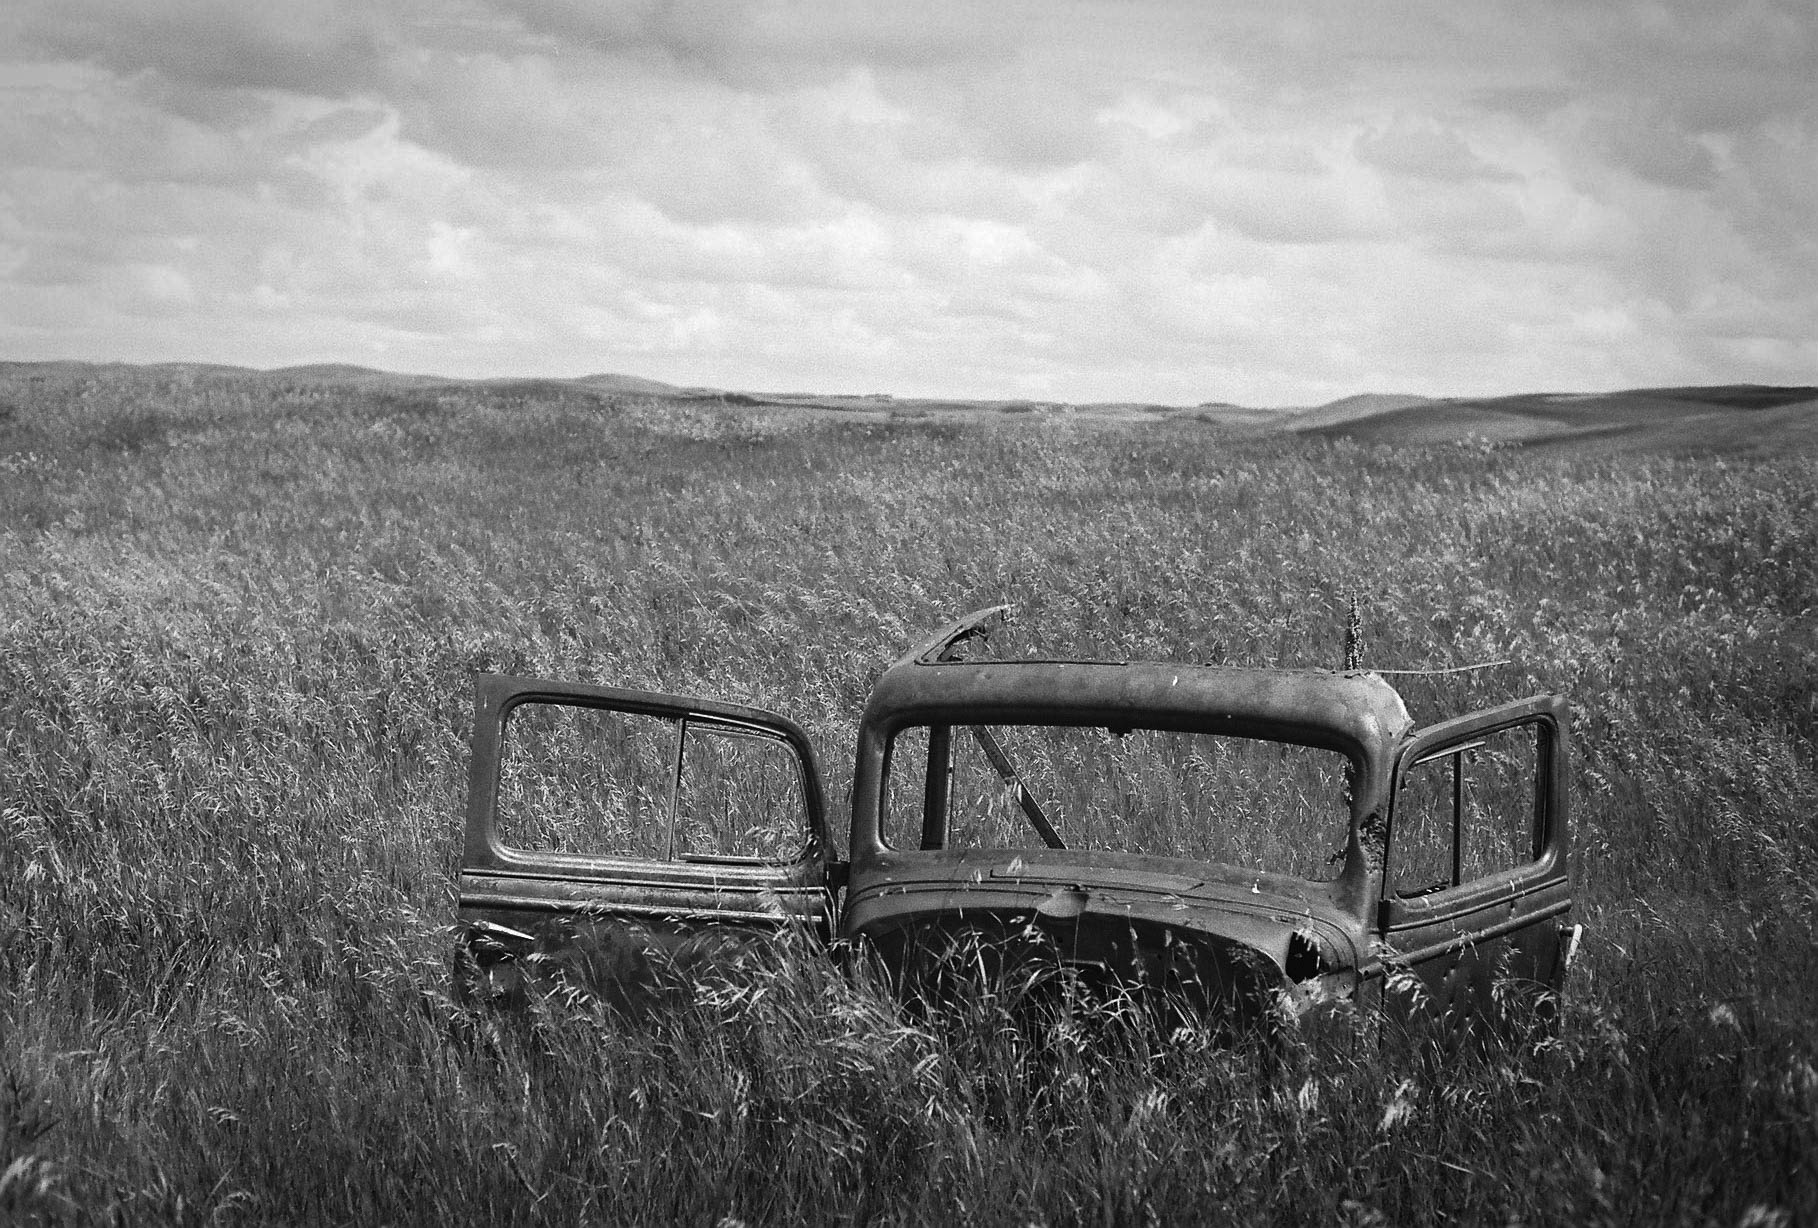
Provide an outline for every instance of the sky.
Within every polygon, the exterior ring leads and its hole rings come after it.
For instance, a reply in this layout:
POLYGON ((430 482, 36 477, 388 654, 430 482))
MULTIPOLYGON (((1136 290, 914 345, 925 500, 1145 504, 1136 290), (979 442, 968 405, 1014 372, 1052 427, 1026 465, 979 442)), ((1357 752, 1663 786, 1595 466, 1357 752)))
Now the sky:
POLYGON ((1818 384, 1818 2, 1760 3, 1446 0, 1425 4, 1167 0, 922 3, 876 0, 0 0, 0 358, 216 362, 265 368, 326 361, 464 377, 624 373, 693 387, 975 398, 1306 406, 1364 392, 1468 396, 1704 383, 1818 384))

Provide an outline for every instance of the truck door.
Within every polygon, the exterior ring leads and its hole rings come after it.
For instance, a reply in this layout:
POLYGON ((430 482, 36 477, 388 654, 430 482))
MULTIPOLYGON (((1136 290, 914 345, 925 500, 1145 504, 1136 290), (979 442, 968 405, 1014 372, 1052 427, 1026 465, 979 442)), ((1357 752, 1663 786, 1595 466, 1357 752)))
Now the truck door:
POLYGON ((679 961, 702 958, 754 935, 799 927, 825 939, 832 931, 822 780, 812 746, 799 726, 776 713, 721 702, 607 687, 488 675, 478 679, 458 916, 473 963, 464 969, 463 988, 487 997, 520 995, 542 980, 578 981, 610 998, 634 994, 679 961))
POLYGON ((1432 1009, 1457 1018, 1496 1013, 1498 982, 1508 990, 1556 987, 1565 967, 1561 928, 1572 902, 1567 862, 1567 708, 1559 697, 1545 695, 1418 730, 1397 756, 1379 920, 1380 935, 1391 956, 1419 976, 1432 1009))

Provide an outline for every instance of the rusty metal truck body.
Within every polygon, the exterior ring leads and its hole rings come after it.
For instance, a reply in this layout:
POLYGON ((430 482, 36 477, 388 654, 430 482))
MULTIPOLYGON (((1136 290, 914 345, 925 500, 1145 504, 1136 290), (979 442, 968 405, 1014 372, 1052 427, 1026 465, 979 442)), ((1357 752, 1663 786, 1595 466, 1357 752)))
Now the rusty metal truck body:
POLYGON ((834 856, 816 753, 801 728, 779 714, 737 705, 605 687, 490 676, 480 679, 459 909, 484 993, 520 987, 528 959, 585 967, 592 982, 637 976, 651 951, 678 955, 733 934, 789 928, 869 949, 914 993, 957 948, 1034 956, 1093 982, 1156 988, 1192 1009, 1232 1018, 1295 1017, 1325 1002, 1372 1002, 1397 968, 1417 975, 1433 1010, 1467 1016, 1492 1007, 1494 980, 1553 988, 1569 959, 1565 704, 1546 695, 1415 730, 1398 693, 1376 673, 1227 668, 1164 663, 967 659, 1002 609, 962 618, 895 662, 875 684, 856 735, 847 858, 834 856), (613 741, 593 756, 620 766, 595 773, 581 738, 508 753, 511 727, 534 707, 657 729, 641 759, 613 741), (609 812, 607 849, 574 847, 579 830, 541 823, 543 809, 609 812), (603 932, 615 935, 611 956, 583 950, 603 932), (754 790, 739 775, 765 765, 770 783, 754 790))

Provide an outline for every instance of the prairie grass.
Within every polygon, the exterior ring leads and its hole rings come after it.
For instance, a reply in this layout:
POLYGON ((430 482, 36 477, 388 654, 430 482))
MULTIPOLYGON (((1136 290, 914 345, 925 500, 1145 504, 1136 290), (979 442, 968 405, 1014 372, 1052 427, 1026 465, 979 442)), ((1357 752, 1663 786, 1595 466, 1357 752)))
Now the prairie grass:
POLYGON ((1083 428, 1047 410, 1005 420, 821 422, 542 388, 363 390, 239 373, 13 366, 0 369, 0 1207, 20 1223, 1051 1222, 1790 1224, 1818 1220, 1818 699, 1818 471, 1811 458, 1571 457, 1482 447, 1407 449, 1225 435, 1194 423, 1083 428), (850 737, 871 680, 917 634, 985 603, 1014 602, 1017 637, 1046 654, 1336 666, 1351 592, 1362 593, 1366 664, 1391 669, 1510 659, 1491 671, 1397 679, 1418 721, 1548 689, 1574 702, 1575 865, 1587 943, 1555 1035, 1462 1049, 1386 1028, 1269 1056, 1133 1026, 1105 1035, 1062 1017, 1033 1039, 986 996, 939 1025, 899 1012, 862 966, 847 975, 804 946, 703 977, 670 1009, 634 1017, 578 1003, 497 1016, 452 999, 450 923, 473 671, 502 670, 736 698, 789 712, 817 739, 836 813, 849 777, 850 737))

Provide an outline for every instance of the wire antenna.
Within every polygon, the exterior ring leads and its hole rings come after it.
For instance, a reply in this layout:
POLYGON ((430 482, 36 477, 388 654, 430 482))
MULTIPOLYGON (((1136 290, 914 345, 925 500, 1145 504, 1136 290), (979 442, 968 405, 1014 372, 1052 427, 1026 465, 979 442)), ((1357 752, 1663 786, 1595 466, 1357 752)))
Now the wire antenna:
POLYGON ((1507 658, 1498 660, 1441 668, 1417 669, 1377 669, 1372 672, 1384 675, 1409 676, 1431 676, 1461 673, 1509 665, 1513 663, 1512 659, 1507 658))

